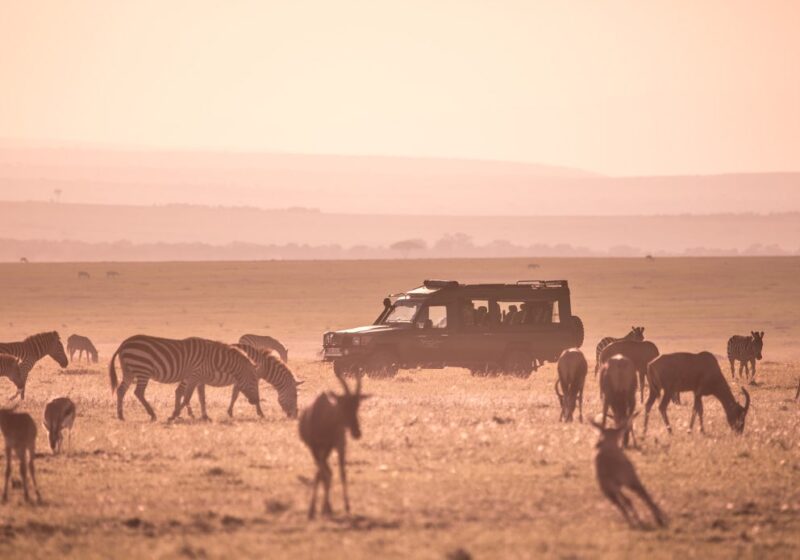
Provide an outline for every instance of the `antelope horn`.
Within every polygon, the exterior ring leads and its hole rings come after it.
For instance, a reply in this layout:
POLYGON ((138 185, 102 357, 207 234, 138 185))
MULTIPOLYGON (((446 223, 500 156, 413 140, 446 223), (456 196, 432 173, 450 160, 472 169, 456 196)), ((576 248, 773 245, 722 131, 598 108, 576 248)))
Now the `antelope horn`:
POLYGON ((750 396, 748 391, 743 387, 741 387, 742 392, 744 393, 745 399, 744 411, 745 415, 748 412, 750 404, 750 396))
POLYGON ((361 386, 362 384, 363 374, 357 374, 356 379, 357 377, 355 392, 356 396, 361 394, 361 386))
POLYGON ((343 388, 346 395, 350 395, 350 390, 345 380, 340 374, 336 373, 335 375, 340 382, 343 388))

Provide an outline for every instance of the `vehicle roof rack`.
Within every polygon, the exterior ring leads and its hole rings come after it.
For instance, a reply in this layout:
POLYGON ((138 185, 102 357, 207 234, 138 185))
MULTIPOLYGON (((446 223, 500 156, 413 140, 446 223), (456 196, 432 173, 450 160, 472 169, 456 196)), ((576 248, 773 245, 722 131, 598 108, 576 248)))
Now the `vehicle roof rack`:
POLYGON ((535 289, 544 288, 563 288, 568 286, 568 282, 565 280, 520 280, 515 284, 520 285, 528 285, 535 289))
POLYGON ((428 280, 424 280, 423 285, 425 288, 432 289, 443 288, 458 287, 459 285, 458 281, 450 280, 440 280, 430 279, 428 280))

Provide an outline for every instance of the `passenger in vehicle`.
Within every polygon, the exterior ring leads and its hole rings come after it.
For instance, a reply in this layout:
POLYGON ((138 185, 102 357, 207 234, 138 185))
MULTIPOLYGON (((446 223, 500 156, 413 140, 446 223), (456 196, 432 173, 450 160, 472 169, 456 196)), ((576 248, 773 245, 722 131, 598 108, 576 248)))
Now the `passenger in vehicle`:
POLYGON ((467 301, 463 303, 461 319, 463 327, 470 327, 474 326, 475 322, 475 312, 474 305, 471 301, 467 301))
POLYGON ((504 325, 512 325, 517 324, 519 313, 518 309, 516 305, 512 304, 509 308, 504 318, 504 325))
POLYGON ((479 306, 475 313, 475 325, 480 326, 485 326, 487 322, 488 314, 488 309, 484 306, 479 306))
POLYGON ((490 301, 489 304, 487 323, 492 326, 495 326, 501 324, 502 318, 500 306, 498 302, 494 301, 490 301))

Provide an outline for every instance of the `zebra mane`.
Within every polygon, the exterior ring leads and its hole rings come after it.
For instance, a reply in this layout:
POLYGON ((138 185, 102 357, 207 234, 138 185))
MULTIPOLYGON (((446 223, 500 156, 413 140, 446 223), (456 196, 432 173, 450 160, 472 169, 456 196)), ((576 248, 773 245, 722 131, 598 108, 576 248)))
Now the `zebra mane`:
POLYGON ((23 342, 31 342, 35 340, 41 340, 45 339, 54 338, 57 340, 60 340, 60 338, 57 331, 47 331, 49 332, 44 332, 31 335, 25 338, 23 342))

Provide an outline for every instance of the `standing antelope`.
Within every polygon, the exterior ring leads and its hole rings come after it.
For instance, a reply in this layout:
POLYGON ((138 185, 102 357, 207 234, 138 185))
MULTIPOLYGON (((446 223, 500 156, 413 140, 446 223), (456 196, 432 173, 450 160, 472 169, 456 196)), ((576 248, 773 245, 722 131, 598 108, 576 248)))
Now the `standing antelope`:
POLYGON ((274 338, 269 336, 264 336, 252 334, 246 334, 241 336, 238 342, 239 344, 251 346, 257 349, 277 352, 281 359, 288 364, 288 350, 281 342, 274 338))
POLYGON ((320 480, 324 487, 324 498, 321 513, 329 516, 332 512, 329 496, 333 472, 327 462, 331 452, 335 447, 338 455, 340 475, 343 491, 345 510, 349 514, 350 508, 347 490, 346 467, 346 431, 349 430, 353 439, 358 440, 361 436, 358 415, 359 404, 369 396, 361 393, 361 375, 357 379, 355 391, 351 392, 344 378, 336 374, 344 390, 344 394, 340 395, 330 392, 320 394, 309 408, 304 409, 300 416, 299 425, 299 435, 311 452, 317 468, 313 486, 313 491, 308 514, 309 519, 315 518, 317 491, 320 480))
POLYGON ((727 347, 727 356, 730 363, 732 378, 735 378, 735 361, 740 360, 739 377, 747 379, 748 375, 753 383, 755 379, 756 369, 756 361, 762 359, 763 342, 764 332, 751 331, 751 336, 746 336, 734 335, 728 340, 727 347))
POLYGON ((636 391, 637 385, 636 370, 633 362, 628 358, 622 355, 615 355, 605 361, 600 372, 599 384, 603 405, 602 425, 605 427, 609 409, 611 409, 617 427, 627 426, 623 441, 625 446, 628 446, 629 433, 633 437, 633 419, 636 403, 636 391))
POLYGON ((600 357, 603 350, 612 343, 625 340, 636 341, 644 341, 644 327, 640 327, 632 326, 630 332, 623 337, 619 338, 611 337, 604 337, 599 342, 596 349, 596 359, 595 376, 596 376, 602 364, 600 357))
POLYGON ((558 378, 555 385, 555 389, 561 408, 560 421, 572 422, 577 401, 579 408, 579 419, 583 423, 582 409, 583 391, 588 368, 587 362, 582 352, 576 348, 564 350, 559 359, 557 367, 558 371, 558 378), (559 384, 564 392, 559 393, 559 384))
POLYGON ((620 355, 624 356, 632 361, 639 376, 640 402, 643 402, 643 396, 647 365, 655 358, 659 355, 659 351, 655 344, 649 341, 642 341, 624 340, 615 342, 606 347, 601 353, 599 362, 601 366, 610 358, 616 355, 620 355))
MULTIPOLYGON (((113 355, 109 365, 109 374, 112 390, 116 391, 118 419, 123 420, 123 400, 129 386, 135 382, 136 388, 134 393, 153 421, 157 416, 143 394, 150 379, 162 383, 178 383, 175 393, 175 406, 172 418, 176 418, 184 406, 188 405, 193 390, 198 385, 224 386, 233 383, 244 393, 250 403, 255 405, 259 415, 263 416, 259 403, 257 378, 255 372, 255 364, 240 350, 224 343, 198 338, 178 340, 141 335, 135 335, 125 340, 113 355), (123 377, 122 382, 118 383, 114 362, 118 355, 123 377)), ((201 394, 201 407, 204 419, 208 419, 205 409, 205 400, 201 394)))
POLYGON ((670 399, 678 391, 692 391, 694 395, 694 406, 690 423, 690 431, 693 427, 695 416, 699 414, 700 428, 704 434, 702 397, 710 395, 716 397, 722 405, 731 429, 738 433, 743 432, 750 403, 750 396, 745 388, 741 388, 745 398, 745 403, 743 407, 736 401, 715 357, 709 351, 696 354, 682 352, 662 355, 648 365, 648 381, 650 385, 649 397, 645 407, 644 433, 646 433, 650 410, 663 391, 663 395, 659 408, 668 432, 673 433, 666 413, 670 399))
POLYGON ((630 423, 635 415, 628 418, 623 424, 613 428, 607 428, 603 425, 591 420, 592 425, 600 431, 600 437, 596 446, 598 450, 595 459, 596 473, 599 485, 604 494, 620 511, 631 527, 642 526, 642 522, 631 500, 622 492, 622 488, 628 488, 641 498, 649 508, 657 524, 662 527, 667 524, 665 516, 661 510, 651 497, 641 482, 632 463, 627 457, 621 447, 622 440, 631 428, 630 423))
POLYGON ((98 353, 96 348, 88 337, 75 334, 68 336, 67 343, 67 353, 68 351, 70 361, 73 361, 74 353, 77 351, 79 355, 78 360, 79 362, 85 351, 87 363, 91 357, 92 363, 98 363, 98 353))
POLYGON ((76 407, 72 400, 67 397, 59 397, 50 401, 46 406, 44 413, 44 420, 43 424, 49 435, 49 443, 54 454, 60 453, 63 442, 63 431, 69 429, 69 443, 71 443, 71 435, 76 413, 76 407))
POLYGON ((7 502, 9 485, 12 467, 12 455, 14 451, 20 462, 20 474, 22 479, 25 501, 31 501, 28 489, 27 472, 29 467, 37 500, 41 503, 41 496, 36 479, 34 462, 35 454, 35 446, 37 431, 35 423, 29 414, 23 412, 19 413, 8 409, 0 409, 0 430, 4 436, 5 444, 6 469, 5 474, 5 482, 3 494, 3 502, 7 502))
POLYGON ((25 396, 25 387, 28 375, 35 363, 45 356, 49 356, 53 359, 63 368, 67 367, 68 361, 61 339, 56 331, 51 331, 30 336, 20 342, 0 343, 0 353, 10 354, 21 360, 20 369, 22 376, 22 383, 17 392, 12 398, 19 396, 23 400, 25 396))
POLYGON ((24 388, 24 378, 21 367, 22 361, 14 355, 4 354, 0 354, 0 377, 8 377, 16 386, 18 392, 24 388))

